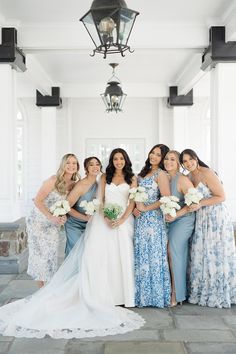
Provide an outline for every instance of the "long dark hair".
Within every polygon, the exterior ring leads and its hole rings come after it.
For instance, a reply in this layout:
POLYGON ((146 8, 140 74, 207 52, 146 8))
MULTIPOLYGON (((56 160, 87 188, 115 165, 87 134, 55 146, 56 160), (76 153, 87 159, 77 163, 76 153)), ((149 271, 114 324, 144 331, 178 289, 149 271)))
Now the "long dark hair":
POLYGON ((87 174, 88 172, 88 168, 90 161, 94 159, 99 163, 101 169, 102 171, 102 165, 100 160, 95 156, 91 156, 86 158, 85 157, 84 164, 84 169, 87 174))
POLYGON ((106 181, 109 185, 111 182, 115 172, 115 168, 113 162, 113 161, 115 154, 120 153, 123 155, 125 161, 125 165, 122 171, 124 176, 125 181, 130 185, 132 184, 132 178, 134 175, 133 171, 132 170, 132 164, 129 157, 127 153, 124 149, 120 148, 116 148, 111 152, 108 165, 106 169, 106 181))
POLYGON ((201 161, 195 151, 192 151, 194 150, 188 148, 188 149, 183 150, 180 155, 179 159, 182 166, 184 169, 183 162, 183 157, 186 153, 188 155, 196 161, 197 161, 198 165, 204 167, 209 168, 208 164, 207 166, 202 160, 201 161))
POLYGON ((150 172, 151 166, 149 158, 149 156, 153 151, 155 148, 159 148, 161 152, 161 160, 159 164, 159 167, 162 169, 164 169, 164 165, 163 163, 165 156, 170 149, 166 145, 162 144, 158 144, 154 146, 153 146, 151 150, 149 151, 147 161, 146 159, 145 164, 144 166, 139 174, 140 177, 144 177, 150 172))

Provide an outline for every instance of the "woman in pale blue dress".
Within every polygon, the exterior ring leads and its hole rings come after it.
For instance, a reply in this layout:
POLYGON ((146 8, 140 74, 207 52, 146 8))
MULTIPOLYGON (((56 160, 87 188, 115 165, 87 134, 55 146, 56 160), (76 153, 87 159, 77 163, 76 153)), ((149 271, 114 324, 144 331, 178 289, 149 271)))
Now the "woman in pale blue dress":
POLYGON ((196 188, 202 193, 204 197, 199 204, 192 204, 188 209, 193 212, 196 211, 196 219, 195 230, 192 239, 190 253, 190 260, 189 297, 189 302, 203 306, 227 308, 236 303, 236 257, 233 227, 228 211, 224 203, 225 197, 223 186, 216 173, 200 160, 195 152, 190 149, 185 149, 180 156, 180 161, 184 168, 190 172, 188 176, 191 180, 196 188))
POLYGON ((166 173, 159 167, 163 167, 163 159, 169 148, 161 143, 153 147, 149 153, 144 167, 138 177, 138 182, 139 186, 145 187, 148 197, 147 203, 137 203, 134 213, 136 217, 135 224, 134 240, 135 260, 135 285, 136 289, 135 300, 135 304, 139 307, 150 306, 162 308, 170 304, 170 278, 167 253, 167 237, 164 218, 160 209, 160 204, 159 200, 162 195, 170 195, 169 181, 166 173))
POLYGON ((170 181, 171 195, 180 199, 178 203, 182 208, 176 212, 176 218, 166 214, 166 221, 168 221, 168 236, 169 260, 171 272, 171 281, 172 285, 171 298, 171 307, 175 306, 185 300, 186 300, 186 279, 188 255, 188 249, 189 239, 193 233, 195 220, 195 213, 190 213, 184 203, 184 195, 188 192, 189 188, 193 188, 193 185, 188 177, 179 172, 180 165, 179 158, 180 154, 176 151, 172 150, 167 153, 164 160, 164 166, 169 175, 170 181))
POLYGON ((34 199, 34 205, 29 215, 26 219, 29 252, 28 267, 27 272, 32 278, 38 282, 38 286, 41 287, 52 278, 57 269, 58 251, 60 232, 60 226, 66 222, 66 216, 53 216, 49 208, 57 201, 65 199, 67 194, 72 188, 78 178, 79 162, 74 154, 66 154, 63 157, 56 175, 52 176, 44 182, 34 199))
POLYGON ((77 242, 82 236, 85 230, 88 221, 91 216, 86 214, 84 208, 80 206, 82 201, 91 201, 95 198, 97 190, 97 183, 96 179, 98 175, 101 171, 101 164, 100 160, 96 157, 89 157, 84 160, 84 168, 86 173, 86 177, 78 181, 68 196, 67 199, 73 208, 71 208, 67 221, 65 224, 66 238, 66 247, 65 252, 66 258, 70 252, 77 242))

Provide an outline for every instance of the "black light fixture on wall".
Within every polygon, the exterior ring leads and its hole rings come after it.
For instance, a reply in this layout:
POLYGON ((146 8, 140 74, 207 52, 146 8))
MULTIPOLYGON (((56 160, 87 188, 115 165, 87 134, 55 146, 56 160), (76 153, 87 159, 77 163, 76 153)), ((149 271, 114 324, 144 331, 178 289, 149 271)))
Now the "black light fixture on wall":
POLYGON ((103 100, 106 107, 106 111, 109 112, 114 112, 118 113, 118 112, 122 111, 122 107, 124 102, 127 95, 123 93, 120 80, 115 76, 115 68, 119 65, 116 63, 110 63, 109 65, 113 68, 112 75, 112 77, 108 80, 107 85, 105 91, 101 96, 103 100))
POLYGON ((128 42, 136 17, 139 13, 138 12, 127 8, 127 6, 124 0, 94 0, 89 11, 80 19, 83 23, 91 38, 95 46, 93 52, 93 56, 96 53, 102 53, 105 59, 107 54, 120 53, 123 57, 125 51, 128 50, 131 52, 128 42))

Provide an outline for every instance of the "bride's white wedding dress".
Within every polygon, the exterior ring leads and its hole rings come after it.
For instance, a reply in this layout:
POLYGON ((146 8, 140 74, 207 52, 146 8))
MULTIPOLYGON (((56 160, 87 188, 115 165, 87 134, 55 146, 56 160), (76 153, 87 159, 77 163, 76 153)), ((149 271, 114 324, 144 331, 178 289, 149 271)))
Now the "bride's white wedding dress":
MULTIPOLYGON (((54 338, 76 338, 100 336, 123 333, 140 328, 145 321, 137 313, 114 305, 121 304, 128 306, 134 306, 133 246, 132 242, 133 230, 133 220, 131 215, 118 229, 111 229, 104 221, 103 215, 96 213, 88 224, 84 238, 80 239, 68 257, 48 284, 30 297, 8 304, 0 308, 0 333, 7 336, 43 338, 46 334, 54 338)), ((105 194, 107 203, 117 203, 126 209, 127 205, 129 190, 128 184, 124 183, 118 186, 112 183, 106 186, 105 194)))

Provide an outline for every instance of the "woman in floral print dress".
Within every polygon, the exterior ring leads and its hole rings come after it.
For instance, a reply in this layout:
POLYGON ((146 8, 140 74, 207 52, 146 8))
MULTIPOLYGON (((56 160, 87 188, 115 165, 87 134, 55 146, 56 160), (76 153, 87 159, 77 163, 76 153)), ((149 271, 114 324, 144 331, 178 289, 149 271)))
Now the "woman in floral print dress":
POLYGON ((55 202, 66 198, 67 192, 71 190, 75 182, 78 178, 79 163, 75 155, 71 154, 66 154, 62 159, 56 175, 52 176, 43 183, 36 196, 34 199, 34 205, 26 221, 28 237, 29 255, 27 272, 32 278, 38 282, 39 287, 41 287, 52 278, 57 269, 58 247, 60 226, 66 222, 66 216, 53 216, 49 209, 55 202))
POLYGON ((203 306, 223 308, 229 308, 231 304, 236 303, 236 257, 233 227, 226 207, 224 203, 225 197, 223 186, 216 173, 200 160, 195 152, 190 149, 185 149, 180 156, 180 161, 184 168, 190 172, 188 176, 191 180, 196 188, 202 193, 204 197, 199 204, 190 205, 189 210, 193 212, 196 211, 196 219, 195 230, 192 238, 190 252, 189 287, 189 302, 203 306))
POLYGON ((153 147, 150 152, 143 168, 138 177, 138 185, 144 187, 148 195, 148 201, 144 203, 138 203, 134 212, 136 217, 135 224, 134 240, 135 252, 135 285, 136 289, 135 300, 135 304, 139 307, 150 306, 162 308, 170 304, 170 295, 171 289, 167 253, 167 237, 164 218, 160 209, 160 204, 159 200, 162 195, 170 195, 169 181, 166 172, 162 171, 164 157, 170 148, 162 144, 158 144, 153 147))

